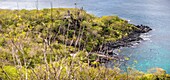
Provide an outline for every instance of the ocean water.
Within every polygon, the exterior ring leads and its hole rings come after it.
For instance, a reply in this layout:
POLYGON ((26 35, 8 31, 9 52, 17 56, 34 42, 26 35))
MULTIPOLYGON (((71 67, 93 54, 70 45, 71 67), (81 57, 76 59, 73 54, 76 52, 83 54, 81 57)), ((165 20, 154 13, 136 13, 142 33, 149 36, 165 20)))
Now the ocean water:
MULTIPOLYGON (((141 71, 142 71, 146 72, 148 69, 157 67, 162 68, 168 72, 166 73, 170 73, 170 4, 170 0, 51 0, 53 7, 70 7, 75 7, 74 5, 75 1, 77 3, 77 7, 82 7, 89 13, 91 13, 97 16, 110 15, 116 15, 120 17, 125 19, 130 20, 131 23, 136 24, 143 24, 151 27, 154 30, 141 36, 145 39, 138 45, 129 48, 125 48, 121 49, 121 54, 132 54, 132 55, 129 62, 128 60, 128 64, 137 69, 141 71), (134 63, 134 60, 137 60, 137 63, 134 63)), ((35 9, 36 7, 36 0, 18 0, 18 4, 16 1, 10 0, 1 0, 0 3, 0 8, 7 9, 35 9)), ((46 8, 50 8, 50 0, 39 0, 39 1, 38 5, 39 9, 46 8)))

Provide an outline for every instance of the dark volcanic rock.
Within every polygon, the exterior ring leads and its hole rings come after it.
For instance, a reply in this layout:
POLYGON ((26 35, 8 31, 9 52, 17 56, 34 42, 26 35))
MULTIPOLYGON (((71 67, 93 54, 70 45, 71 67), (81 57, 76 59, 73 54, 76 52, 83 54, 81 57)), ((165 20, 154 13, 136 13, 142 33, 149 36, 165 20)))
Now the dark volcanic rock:
POLYGON ((134 41, 136 43, 140 43, 139 41, 143 40, 140 36, 141 34, 146 33, 152 30, 150 27, 142 25, 136 25, 137 29, 137 30, 132 31, 128 36, 116 41, 117 42, 109 42, 105 44, 101 47, 101 50, 97 53, 99 54, 106 55, 106 57, 104 57, 100 56, 99 58, 99 62, 101 63, 105 63, 109 61, 110 61, 109 57, 113 57, 117 60, 115 61, 125 61, 124 56, 122 57, 123 56, 116 53, 114 53, 114 50, 119 48, 122 47, 130 47, 134 45, 134 41))
POLYGON ((128 36, 121 39, 115 42, 109 42, 105 44, 104 45, 102 49, 103 51, 107 51, 108 50, 109 51, 109 55, 112 55, 113 53, 114 52, 110 52, 114 49, 116 49, 122 47, 126 47, 133 46, 133 42, 137 41, 135 42, 139 41, 138 42, 141 40, 144 40, 139 36, 143 33, 146 33, 152 30, 150 27, 142 25, 136 25, 136 26, 138 29, 130 33, 128 36))
POLYGON ((152 30, 150 27, 142 25, 137 25, 136 27, 140 29, 135 32, 142 33, 146 33, 152 30))

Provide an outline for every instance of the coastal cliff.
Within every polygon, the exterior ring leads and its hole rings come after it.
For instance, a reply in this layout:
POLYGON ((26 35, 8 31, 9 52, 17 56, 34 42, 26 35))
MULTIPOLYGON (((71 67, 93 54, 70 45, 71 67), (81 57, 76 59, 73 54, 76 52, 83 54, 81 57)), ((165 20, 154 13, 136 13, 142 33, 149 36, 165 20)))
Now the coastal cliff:
MULTIPOLYGON (((99 66, 100 62, 99 57, 113 59, 117 58, 110 56, 108 58, 107 54, 113 55, 112 49, 116 49, 121 47, 125 47, 133 45, 132 42, 142 40, 140 34, 148 32, 152 30, 150 27, 142 25, 135 25, 128 23, 128 21, 121 19, 117 16, 107 16, 97 17, 91 14, 86 13, 83 9, 63 8, 50 8, 52 9, 32 10, 11 10, 1 9, 0 12, 0 54, 0 79, 7 79, 14 80, 25 79, 29 80, 36 79, 34 80, 44 79, 42 80, 49 79, 57 80, 64 79, 68 80, 75 79, 81 80, 89 79, 87 80, 100 79, 109 79, 107 80, 116 79, 127 79, 119 68, 110 69, 102 66, 99 66)), ((136 71, 137 75, 134 75, 138 77, 131 76, 129 79, 150 79, 150 75, 153 78, 159 77, 160 78, 169 77, 163 70, 158 68, 161 71, 158 71, 160 75, 156 75, 150 74, 148 75, 139 71, 136 71)))

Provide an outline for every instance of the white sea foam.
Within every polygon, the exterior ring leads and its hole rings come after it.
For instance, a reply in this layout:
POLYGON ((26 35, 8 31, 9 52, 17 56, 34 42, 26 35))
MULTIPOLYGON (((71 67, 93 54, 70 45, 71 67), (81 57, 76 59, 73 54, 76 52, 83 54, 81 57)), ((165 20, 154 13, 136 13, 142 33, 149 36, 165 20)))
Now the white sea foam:
POLYGON ((143 33, 145 34, 141 34, 140 37, 145 41, 151 41, 151 39, 149 39, 153 36, 147 33, 143 33))

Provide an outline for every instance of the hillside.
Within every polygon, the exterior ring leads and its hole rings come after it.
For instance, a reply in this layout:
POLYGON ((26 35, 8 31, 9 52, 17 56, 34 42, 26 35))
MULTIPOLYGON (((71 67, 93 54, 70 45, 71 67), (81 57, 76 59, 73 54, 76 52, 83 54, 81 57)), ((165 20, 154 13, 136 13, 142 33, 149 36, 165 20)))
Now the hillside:
MULTIPOLYGON (((119 68, 111 69, 100 66, 99 67, 98 56, 90 53, 97 53, 99 51, 105 50, 105 53, 109 52, 105 48, 104 44, 113 43, 119 41, 127 37, 133 33, 139 32, 141 28, 134 25, 128 23, 128 21, 121 19, 116 16, 109 16, 97 17, 93 15, 89 14, 85 11, 81 9, 65 8, 52 8, 54 9, 32 10, 7 10, 1 9, 0 12, 0 68, 1 66, 0 72, 0 78, 5 79, 10 79, 14 80, 21 79, 26 79, 30 80, 35 79, 80 79, 84 80, 85 79, 108 79, 110 80, 114 78, 119 79, 127 79, 128 77, 125 73, 120 73, 122 72, 119 68)), ((134 75, 128 75, 131 77, 128 78, 136 79, 142 78, 147 79, 151 79, 156 77, 152 74, 145 74, 141 72, 133 71, 138 73, 136 78, 134 75)), ((158 77, 164 79, 167 75, 162 71, 158 77)))

